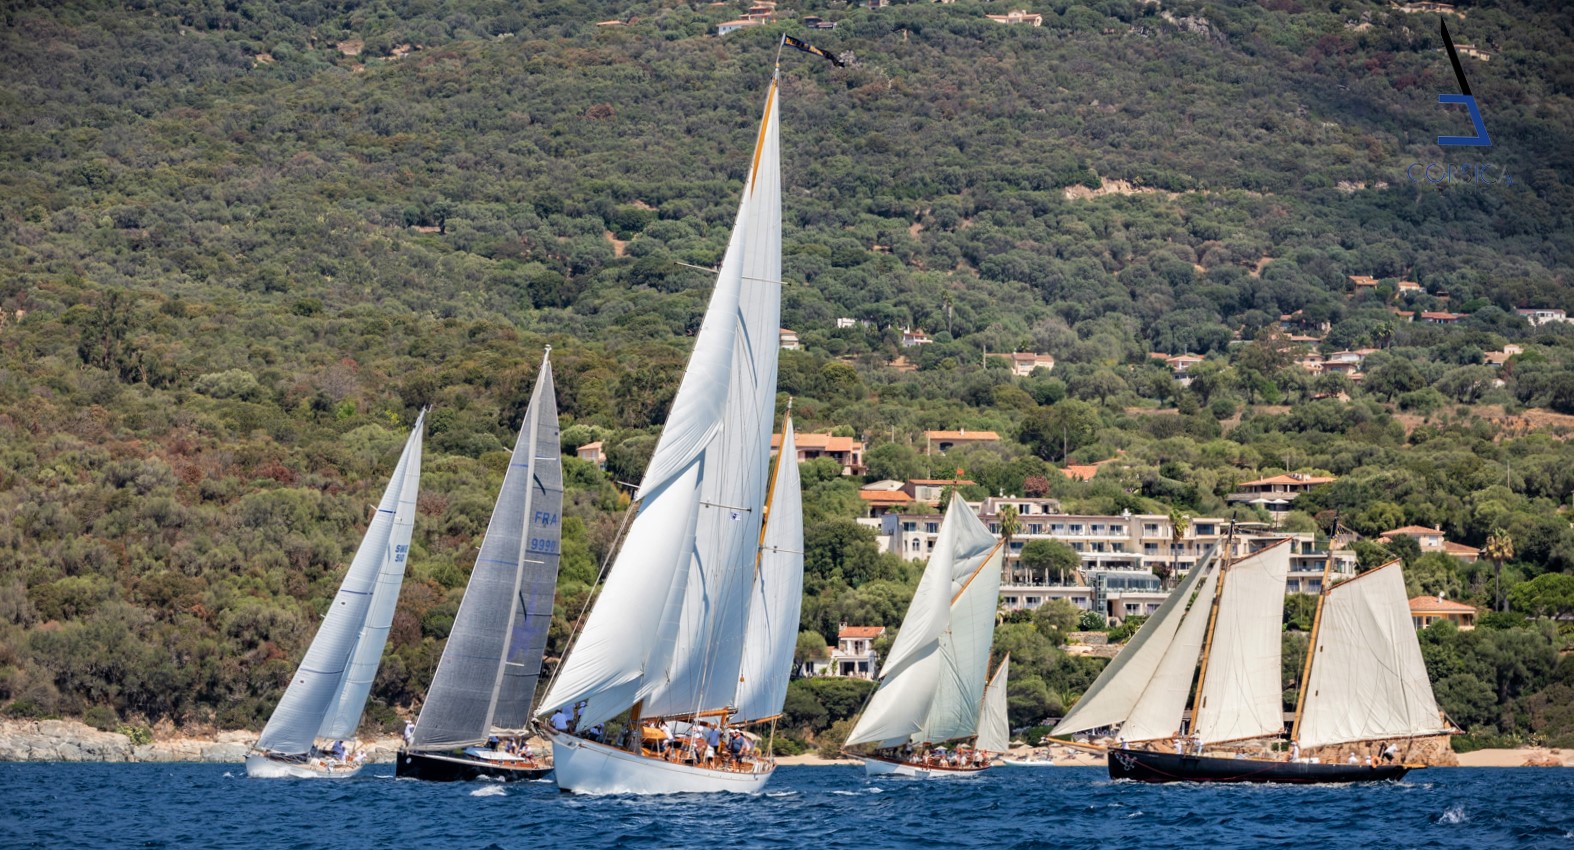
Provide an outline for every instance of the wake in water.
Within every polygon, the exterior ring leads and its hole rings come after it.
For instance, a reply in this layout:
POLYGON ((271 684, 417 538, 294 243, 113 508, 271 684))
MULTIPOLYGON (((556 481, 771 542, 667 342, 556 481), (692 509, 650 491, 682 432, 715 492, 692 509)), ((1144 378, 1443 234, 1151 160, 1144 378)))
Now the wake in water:
POLYGON ((500 785, 489 785, 471 791, 469 796, 476 797, 507 796, 507 791, 500 785))
POLYGON ((1468 822, 1469 819, 1465 812, 1463 804, 1455 804, 1447 809, 1438 817, 1436 822, 1440 824, 1460 824, 1468 822))

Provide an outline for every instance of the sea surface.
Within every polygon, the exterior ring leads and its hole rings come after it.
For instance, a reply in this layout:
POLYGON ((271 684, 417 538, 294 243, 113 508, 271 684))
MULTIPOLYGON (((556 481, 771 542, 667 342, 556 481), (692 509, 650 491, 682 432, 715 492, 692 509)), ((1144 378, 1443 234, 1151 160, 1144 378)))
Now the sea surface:
POLYGON ((9 764, 0 764, 0 848, 474 848, 478 850, 572 850, 608 848, 965 848, 1198 848, 1208 850, 1239 848, 1451 848, 1574 848, 1574 769, 1435 769, 1415 772, 1402 783, 1346 786, 1150 786, 1109 781, 1102 768, 997 768, 975 778, 949 781, 869 780, 854 766, 783 766, 764 796, 583 797, 561 794, 550 781, 507 785, 485 782, 439 784, 392 778, 392 765, 370 765, 358 778, 342 782, 247 779, 240 764, 9 764))

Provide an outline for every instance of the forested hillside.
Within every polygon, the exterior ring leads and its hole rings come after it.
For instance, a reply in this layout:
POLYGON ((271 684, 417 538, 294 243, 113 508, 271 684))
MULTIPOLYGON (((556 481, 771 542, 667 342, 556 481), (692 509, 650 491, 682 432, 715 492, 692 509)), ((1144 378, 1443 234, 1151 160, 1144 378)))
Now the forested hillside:
MULTIPOLYGON (((1410 523, 1496 553, 1473 565, 1400 547, 1413 590, 1493 606, 1499 563, 1507 608, 1470 634, 1434 627, 1423 638, 1443 705, 1478 738, 1574 740, 1574 659, 1567 654, 1574 603, 1574 324, 1528 325, 1515 308, 1574 309, 1574 13, 1560 3, 1465 3, 1446 17, 1493 143, 1489 148, 1438 147, 1436 136, 1468 133, 1469 117, 1436 96, 1459 91, 1433 14, 1360 0, 1046 2, 1041 27, 992 23, 1005 2, 863 8, 803 0, 766 25, 714 36, 748 4, 400 0, 257 2, 138 0, 5 5, 0 16, 0 708, 13 715, 84 714, 97 723, 261 724, 331 597, 416 410, 433 405, 412 564, 369 719, 384 724, 418 703, 454 613, 545 344, 553 344, 565 447, 604 440, 609 473, 571 459, 556 654, 608 551, 628 498, 611 482, 639 480, 710 288, 727 236, 779 37, 790 32, 852 59, 844 69, 802 53, 782 57, 785 319, 806 349, 783 354, 780 404, 793 395, 800 431, 837 429, 867 441, 871 479, 966 473, 984 493, 1049 492, 1072 509, 1232 515, 1222 498, 1240 482, 1289 470, 1335 474, 1339 481, 1299 501, 1290 526, 1309 531, 1338 511, 1369 567, 1392 552, 1371 538, 1410 523), (926 458, 924 428, 996 429, 1001 445, 926 458), (1309 350, 1367 349, 1360 382, 1298 365, 1309 350), (1415 164, 1488 165, 1495 184, 1412 182, 1415 164), (1055 370, 1018 379, 994 353, 1052 353, 1055 370), (1206 354, 1183 386, 1152 352, 1206 354), (1053 467, 1111 458, 1092 481, 1071 481, 1053 467), (902 350, 902 329, 924 329, 935 342, 902 350), (798 20, 812 13, 839 26, 810 32, 798 20)), ((858 484, 814 463, 805 467, 808 567, 803 629, 823 636, 840 622, 897 625, 916 574, 856 526, 858 484)), ((1074 701, 1098 669, 1055 648, 1068 623, 1049 613, 1002 626, 997 643, 1014 651, 1013 721, 1031 723, 1074 701)), ((858 707, 844 683, 795 686, 788 719, 816 730, 858 707)))

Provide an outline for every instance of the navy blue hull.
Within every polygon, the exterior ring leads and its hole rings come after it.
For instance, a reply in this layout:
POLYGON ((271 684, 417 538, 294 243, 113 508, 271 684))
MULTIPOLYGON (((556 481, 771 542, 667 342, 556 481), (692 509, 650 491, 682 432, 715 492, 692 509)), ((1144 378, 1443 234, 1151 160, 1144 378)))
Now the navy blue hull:
POLYGON ((1210 757, 1125 749, 1111 749, 1107 755, 1110 778, 1154 783, 1181 782, 1229 782, 1306 784, 1390 781, 1402 778, 1410 768, 1404 765, 1384 765, 1372 767, 1360 765, 1289 762, 1210 757))

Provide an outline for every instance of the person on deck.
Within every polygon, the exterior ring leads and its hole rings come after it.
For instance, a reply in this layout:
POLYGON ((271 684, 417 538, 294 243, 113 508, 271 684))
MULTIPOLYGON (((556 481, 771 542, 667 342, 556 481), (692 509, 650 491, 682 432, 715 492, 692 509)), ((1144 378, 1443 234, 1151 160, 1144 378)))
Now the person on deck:
POLYGON ((1347 758, 1347 764, 1354 766, 1359 764, 1359 759, 1357 755, 1352 751, 1347 758))
POLYGON ((1388 742, 1382 751, 1382 758, 1384 762, 1391 763, 1397 758, 1399 751, 1396 743, 1388 742))
POLYGON ((406 720, 404 725, 403 734, 403 740, 407 748, 413 743, 413 735, 415 727, 414 723, 410 720, 406 720))
POLYGON ((1291 740, 1289 760, 1292 762, 1297 761, 1300 757, 1300 750, 1298 741, 1291 740))
POLYGON ((346 750, 343 740, 337 740, 331 749, 331 753, 335 759, 341 762, 345 761, 345 756, 346 750))
POLYGON ((569 727, 569 720, 568 715, 565 709, 560 707, 550 718, 551 725, 554 730, 560 732, 567 732, 569 727))

